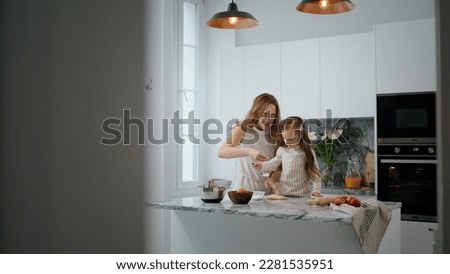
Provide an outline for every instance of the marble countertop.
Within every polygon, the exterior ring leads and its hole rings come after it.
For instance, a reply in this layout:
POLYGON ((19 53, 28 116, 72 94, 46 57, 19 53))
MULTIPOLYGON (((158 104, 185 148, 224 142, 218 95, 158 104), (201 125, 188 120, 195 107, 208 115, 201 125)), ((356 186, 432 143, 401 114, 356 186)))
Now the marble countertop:
MULTIPOLYGON (((308 221, 329 222, 350 223, 352 219, 352 215, 334 210, 327 206, 311 206, 307 205, 307 198, 289 198, 286 200, 251 200, 247 205, 234 205, 226 195, 220 203, 204 203, 197 197, 182 198, 169 201, 153 202, 146 203, 146 207, 150 207, 159 209, 185 211, 205 213, 210 213, 247 216, 293 220, 308 221)), ((401 203, 391 202, 384 202, 392 209, 401 208, 401 203)), ((375 196, 364 195, 366 196, 357 196, 360 200, 369 199, 375 199, 375 196)))

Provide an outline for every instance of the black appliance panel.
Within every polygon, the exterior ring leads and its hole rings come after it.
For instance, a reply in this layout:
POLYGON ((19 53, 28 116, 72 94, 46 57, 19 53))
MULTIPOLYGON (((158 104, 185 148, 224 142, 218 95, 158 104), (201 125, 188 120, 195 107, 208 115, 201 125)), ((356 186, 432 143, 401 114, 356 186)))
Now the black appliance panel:
POLYGON ((379 143, 435 143, 436 130, 435 95, 432 91, 428 93, 398 94, 389 94, 387 95, 381 94, 377 96, 377 137, 379 143))
MULTIPOLYGON (((390 155, 385 151, 390 151, 398 147, 403 151, 407 152, 409 147, 415 146, 381 146, 378 147, 379 152, 385 152, 385 155, 379 155, 377 160, 378 162, 378 199, 382 201, 397 201, 402 202, 402 220, 426 221, 437 222, 436 179, 437 161, 435 155, 417 155, 413 156, 405 155, 390 155)), ((422 146, 423 151, 429 146, 422 146)))

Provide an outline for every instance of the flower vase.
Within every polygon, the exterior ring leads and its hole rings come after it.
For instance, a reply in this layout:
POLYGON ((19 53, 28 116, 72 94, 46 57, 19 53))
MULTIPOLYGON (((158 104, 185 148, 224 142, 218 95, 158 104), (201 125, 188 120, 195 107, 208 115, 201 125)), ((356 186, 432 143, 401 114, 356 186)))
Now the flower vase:
POLYGON ((333 178, 332 170, 332 166, 330 165, 325 164, 322 171, 322 184, 325 185, 332 186, 334 185, 333 178))

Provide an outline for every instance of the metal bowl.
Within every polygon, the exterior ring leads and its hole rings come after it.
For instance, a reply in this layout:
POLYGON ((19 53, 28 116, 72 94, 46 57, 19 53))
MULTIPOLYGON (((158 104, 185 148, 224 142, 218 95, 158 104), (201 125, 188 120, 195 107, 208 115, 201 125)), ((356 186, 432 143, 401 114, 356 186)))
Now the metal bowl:
POLYGON ((199 185, 198 190, 198 194, 201 200, 206 203, 217 203, 221 202, 224 197, 225 192, 225 188, 223 187, 216 186, 212 188, 204 187, 199 185))

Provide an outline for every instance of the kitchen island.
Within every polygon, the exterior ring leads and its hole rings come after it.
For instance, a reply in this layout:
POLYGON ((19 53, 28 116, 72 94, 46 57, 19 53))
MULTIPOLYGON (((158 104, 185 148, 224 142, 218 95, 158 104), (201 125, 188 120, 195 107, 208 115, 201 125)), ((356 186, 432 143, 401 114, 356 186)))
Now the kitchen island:
MULTIPOLYGON (((307 206, 307 198, 289 198, 285 200, 252 200, 248 205, 233 205, 227 196, 219 203, 203 203, 197 196, 169 201, 146 203, 148 207, 171 210, 171 253, 310 253, 363 253, 359 240, 352 225, 352 214, 336 211, 328 206, 307 206)), ((401 249, 400 220, 400 203, 386 203, 392 212, 391 219, 377 253, 400 253, 401 249)), ((372 196, 359 196, 360 200, 375 198, 372 196)))

